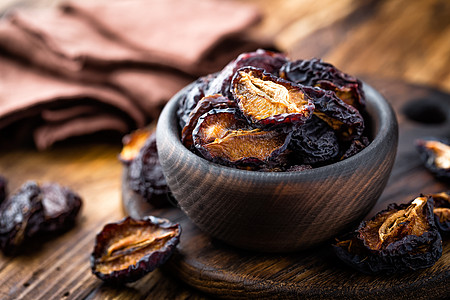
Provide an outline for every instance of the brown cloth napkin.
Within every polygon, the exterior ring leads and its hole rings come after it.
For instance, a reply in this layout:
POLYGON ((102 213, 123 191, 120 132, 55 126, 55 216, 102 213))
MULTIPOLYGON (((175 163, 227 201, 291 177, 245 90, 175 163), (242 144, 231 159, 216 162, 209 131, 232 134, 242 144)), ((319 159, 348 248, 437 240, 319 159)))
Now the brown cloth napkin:
POLYGON ((249 27, 259 21, 261 16, 255 7, 237 1, 207 0, 126 0, 114 1, 65 2, 57 8, 37 11, 14 11, 0 22, 0 140, 25 140, 32 137, 38 149, 44 149, 56 142, 74 136, 83 135, 105 130, 114 130, 123 133, 144 125, 157 117, 162 107, 173 94, 198 76, 217 71, 241 52, 254 50, 268 44, 250 39, 246 34, 249 27))

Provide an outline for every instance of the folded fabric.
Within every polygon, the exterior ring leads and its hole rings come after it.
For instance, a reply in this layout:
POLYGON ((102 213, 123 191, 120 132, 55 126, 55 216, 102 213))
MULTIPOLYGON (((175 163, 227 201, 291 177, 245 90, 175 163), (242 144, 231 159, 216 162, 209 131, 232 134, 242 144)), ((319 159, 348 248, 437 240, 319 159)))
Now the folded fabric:
POLYGON ((38 149, 44 149, 56 142, 72 136, 87 134, 103 130, 129 131, 155 119, 166 102, 176 92, 198 76, 219 70, 239 53, 268 45, 246 37, 246 30, 260 19, 260 14, 255 7, 235 1, 207 0, 129 0, 123 1, 66 2, 57 8, 37 11, 16 11, 0 22, 0 138, 12 135, 12 130, 23 135, 24 129, 33 130, 24 135, 33 138, 38 149))

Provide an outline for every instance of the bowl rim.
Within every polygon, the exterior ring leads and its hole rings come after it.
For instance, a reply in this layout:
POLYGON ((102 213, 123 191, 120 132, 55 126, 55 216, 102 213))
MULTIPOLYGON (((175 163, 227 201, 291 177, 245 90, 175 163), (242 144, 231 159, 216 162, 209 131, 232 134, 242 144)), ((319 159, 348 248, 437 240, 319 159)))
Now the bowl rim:
MULTIPOLYGON (((283 172, 263 172, 233 168, 228 166, 221 165, 210 161, 193 153, 182 144, 179 131, 178 121, 176 117, 176 112, 178 108, 179 99, 183 96, 184 92, 192 86, 196 82, 194 81, 182 89, 173 96, 165 106, 157 122, 157 144, 165 140, 171 143, 177 153, 181 152, 186 153, 188 159, 194 164, 202 165, 208 169, 208 171, 214 174, 233 173, 239 176, 245 176, 250 180, 259 180, 262 176, 279 180, 292 180, 293 178, 306 177, 321 174, 325 176, 332 170, 339 168, 345 168, 360 161, 362 157, 366 156, 377 149, 384 143, 391 133, 392 129, 398 137, 398 125, 396 115, 390 103, 375 89, 365 82, 361 81, 366 98, 366 111, 372 122, 371 126, 376 134, 368 146, 356 154, 346 159, 327 165, 301 171, 283 172), (163 130, 174 134, 165 135, 165 138, 161 138, 163 130)), ((157 145, 158 151, 163 147, 157 145)))

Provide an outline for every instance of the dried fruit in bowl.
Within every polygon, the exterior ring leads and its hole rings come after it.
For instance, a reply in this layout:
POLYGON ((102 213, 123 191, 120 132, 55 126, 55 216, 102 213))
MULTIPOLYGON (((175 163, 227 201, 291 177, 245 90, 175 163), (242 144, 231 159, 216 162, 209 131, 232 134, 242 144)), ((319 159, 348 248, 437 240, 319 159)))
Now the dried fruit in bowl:
POLYGON ((165 219, 150 216, 140 220, 138 220, 128 217, 116 223, 112 223, 105 225, 101 232, 97 234, 94 249, 91 255, 91 267, 92 271, 96 276, 105 281, 115 283, 124 283, 136 281, 148 273, 165 263, 174 251, 178 243, 181 232, 181 228, 179 224, 172 223, 165 219))
POLYGON ((409 203, 400 205, 394 204, 389 205, 387 209, 380 212, 370 220, 362 222, 356 231, 339 240, 334 246, 335 252, 339 258, 349 265, 364 273, 371 274, 383 273, 390 274, 427 268, 433 265, 442 256, 442 239, 435 224, 433 211, 434 205, 432 197, 420 196, 409 203))
POLYGON ((416 147, 423 162, 426 168, 439 179, 450 182, 450 142, 444 139, 429 138, 431 139, 418 139, 416 142, 416 147))

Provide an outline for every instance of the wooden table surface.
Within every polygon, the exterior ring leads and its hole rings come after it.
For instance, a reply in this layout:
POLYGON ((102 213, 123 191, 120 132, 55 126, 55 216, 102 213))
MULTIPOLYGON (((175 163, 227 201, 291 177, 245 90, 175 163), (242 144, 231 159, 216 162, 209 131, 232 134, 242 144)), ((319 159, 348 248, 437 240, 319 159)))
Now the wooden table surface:
MULTIPOLYGON (((120 288, 105 285, 90 273, 89 259, 95 235, 106 223, 117 221, 124 216, 121 205, 120 188, 122 166, 116 158, 121 146, 118 138, 107 142, 90 140, 59 144, 51 149, 41 152, 28 148, 0 149, 0 173, 9 179, 10 191, 15 189, 28 179, 43 181, 56 181, 77 191, 85 199, 80 220, 75 228, 63 235, 40 244, 33 244, 25 254, 14 258, 0 255, 0 299, 48 299, 52 298, 83 299, 103 299, 107 298, 134 299, 207 299, 206 295, 191 288, 162 270, 155 271, 136 283, 120 288)), ((253 34, 258 37, 273 38, 280 49, 288 53, 291 58, 321 57, 349 73, 364 78, 380 78, 424 85, 450 93, 450 2, 434 0, 413 1, 405 0, 382 1, 322 0, 245 0, 260 6, 265 15, 262 23, 255 28, 253 34)), ((51 6, 60 1, 50 0, 25 1, 17 0, 1 0, 0 12, 15 6, 51 6)))

